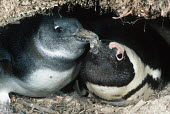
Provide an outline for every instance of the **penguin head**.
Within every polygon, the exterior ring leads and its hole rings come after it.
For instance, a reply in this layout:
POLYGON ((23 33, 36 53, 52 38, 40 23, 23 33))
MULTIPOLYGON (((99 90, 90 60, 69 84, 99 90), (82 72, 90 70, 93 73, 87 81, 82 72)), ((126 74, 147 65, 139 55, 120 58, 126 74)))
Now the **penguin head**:
POLYGON ((88 41, 93 39, 97 40, 98 38, 98 36, 94 33, 83 28, 79 21, 75 19, 71 18, 58 18, 54 16, 53 17, 49 16, 47 16, 42 20, 38 33, 36 37, 36 44, 38 48, 43 53, 50 56, 55 57, 55 56, 65 58, 71 59, 75 59, 79 57, 85 50, 86 45, 90 42, 88 41))
POLYGON ((134 70, 133 65, 129 59, 129 58, 123 45, 120 44, 116 42, 110 42, 112 43, 106 42, 99 42, 101 43, 97 46, 91 49, 86 58, 85 63, 82 67, 86 67, 86 70, 84 71, 83 72, 81 77, 86 81, 95 84, 105 86, 114 86, 119 87, 124 86, 131 82, 133 80, 134 76, 134 70), (83 75, 84 73, 88 75, 84 76, 83 75), (89 67, 86 66, 91 66, 89 67))
POLYGON ((94 46, 94 50, 92 47, 87 55, 85 61, 82 66, 82 68, 80 72, 80 76, 83 81, 84 81, 87 88, 89 92, 95 96, 116 106, 124 106, 126 105, 135 103, 141 99, 147 99, 150 94, 153 93, 153 88, 150 87, 150 84, 158 85, 158 82, 157 82, 161 75, 161 71, 158 69, 153 69, 143 63, 139 56, 130 48, 125 45, 118 42, 112 41, 101 41, 101 42, 94 46))

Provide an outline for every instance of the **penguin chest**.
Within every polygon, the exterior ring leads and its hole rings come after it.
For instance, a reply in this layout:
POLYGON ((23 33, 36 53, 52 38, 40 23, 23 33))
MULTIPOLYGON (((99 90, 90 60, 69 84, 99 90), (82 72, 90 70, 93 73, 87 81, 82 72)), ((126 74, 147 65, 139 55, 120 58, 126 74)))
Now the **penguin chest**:
POLYGON ((99 97, 103 99, 110 100, 118 99, 125 95, 126 93, 126 87, 119 88, 117 87, 112 87, 102 86, 94 84, 87 82, 87 85, 86 83, 88 90, 89 88, 89 92, 90 91, 99 97))
POLYGON ((39 69, 29 75, 27 81, 25 82, 28 82, 23 85, 27 86, 25 87, 30 89, 27 89, 33 91, 33 94, 32 94, 32 93, 28 91, 28 94, 32 95, 31 96, 35 96, 33 95, 34 94, 38 95, 39 96, 38 94, 41 93, 46 94, 50 94, 48 93, 54 92, 58 90, 59 90, 65 86, 71 81, 73 80, 76 75, 74 71, 75 71, 75 67, 73 67, 68 70, 62 71, 55 71, 47 68, 45 69, 39 69))

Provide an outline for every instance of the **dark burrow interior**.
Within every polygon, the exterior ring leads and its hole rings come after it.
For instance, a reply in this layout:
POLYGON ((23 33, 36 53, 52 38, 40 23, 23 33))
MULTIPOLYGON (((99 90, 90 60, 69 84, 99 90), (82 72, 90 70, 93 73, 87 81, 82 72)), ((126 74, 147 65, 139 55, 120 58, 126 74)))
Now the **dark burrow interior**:
MULTIPOLYGON (((164 66, 165 68, 164 80, 168 82, 169 81, 170 81, 169 69, 170 64, 169 51, 170 51, 168 42, 170 37, 163 37, 162 33, 161 33, 151 26, 155 24, 157 25, 157 23, 160 28, 166 28, 170 30, 170 25, 169 18, 163 17, 162 17, 155 19, 150 20, 148 19, 140 18, 135 16, 129 15, 129 16, 118 19, 114 19, 111 17, 116 17, 116 14, 111 9, 105 10, 100 9, 100 7, 98 7, 84 8, 79 5, 72 7, 74 6, 63 5, 65 6, 63 6, 59 8, 57 7, 53 9, 48 10, 46 13, 51 15, 54 14, 58 13, 62 17, 69 17, 76 18, 82 23, 83 27, 89 30, 94 32, 98 35, 100 39, 114 39, 119 40, 120 37, 126 39, 126 37, 130 37, 133 36, 132 42, 135 44, 135 42, 140 42, 149 44, 152 46, 156 46, 154 51, 158 52, 158 56, 160 55, 164 57, 165 58, 162 58, 163 62, 165 62, 164 66)), ((39 20, 38 21, 37 14, 36 16, 27 18, 20 20, 21 23, 28 23, 28 21, 33 21, 35 25, 36 24, 37 24, 39 20)), ((10 30, 10 28, 15 28, 15 26, 19 26, 19 25, 15 23, 16 24, 10 24, 2 28, 1 26, 0 31, 0 33, 2 33, 6 30, 10 30)), ((62 90, 65 92, 71 91, 74 89, 68 90, 68 86, 70 86, 74 85, 74 80, 73 82, 62 90)), ((144 47, 145 49, 145 45, 143 45, 144 47)), ((152 57, 150 58, 154 58, 156 57, 152 57)), ((169 33, 164 33, 167 34, 169 33)))

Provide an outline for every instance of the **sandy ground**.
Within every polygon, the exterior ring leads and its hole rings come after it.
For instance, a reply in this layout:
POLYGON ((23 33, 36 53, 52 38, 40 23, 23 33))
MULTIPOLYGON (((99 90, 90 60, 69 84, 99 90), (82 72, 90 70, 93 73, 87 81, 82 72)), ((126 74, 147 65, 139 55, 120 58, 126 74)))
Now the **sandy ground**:
POLYGON ((163 114, 170 114, 170 83, 167 87, 162 90, 152 95, 148 101, 144 101, 142 100, 137 103, 137 104, 124 107, 115 107, 98 100, 92 97, 90 98, 84 98, 79 96, 75 93, 72 93, 72 95, 62 97, 62 96, 51 95, 46 98, 30 98, 22 96, 15 95, 11 95, 12 99, 12 103, 11 105, 14 112, 12 113, 29 114, 114 114, 163 114))

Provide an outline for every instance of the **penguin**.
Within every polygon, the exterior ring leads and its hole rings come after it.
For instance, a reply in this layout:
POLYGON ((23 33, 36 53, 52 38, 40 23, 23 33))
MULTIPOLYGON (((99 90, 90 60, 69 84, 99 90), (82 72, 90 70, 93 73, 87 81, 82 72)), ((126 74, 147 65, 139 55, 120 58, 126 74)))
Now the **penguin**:
POLYGON ((79 86, 83 86, 83 89, 78 90, 84 94, 85 96, 84 89, 90 94, 103 101, 113 105, 114 106, 124 106, 131 105, 137 103, 140 99, 147 100, 151 94, 160 89, 162 81, 161 77, 164 73, 162 67, 165 63, 161 63, 161 60, 166 58, 160 58, 165 55, 164 51, 170 49, 165 46, 166 44, 155 31, 153 31, 149 28, 146 27, 144 32, 141 26, 145 22, 138 22, 135 25, 123 24, 118 20, 115 21, 111 19, 101 19, 92 26, 91 30, 99 36, 100 40, 96 43, 91 48, 87 54, 83 63, 79 74, 80 82, 79 86))
POLYGON ((97 40, 98 36, 94 33, 88 30, 84 29, 80 22, 74 18, 60 17, 52 15, 48 16, 42 15, 40 16, 36 16, 31 18, 27 18, 23 20, 21 20, 21 24, 15 25, 10 25, 6 28, 1 27, 0 41, 1 39, 0 46, 0 104, 5 105, 10 104, 10 100, 9 93, 15 93, 26 96, 33 97, 45 97, 48 95, 58 91, 74 80, 80 70, 81 62, 84 53, 88 48, 90 40, 97 40))

